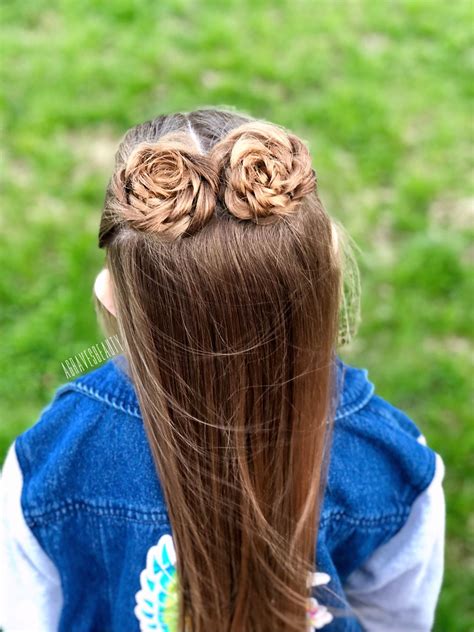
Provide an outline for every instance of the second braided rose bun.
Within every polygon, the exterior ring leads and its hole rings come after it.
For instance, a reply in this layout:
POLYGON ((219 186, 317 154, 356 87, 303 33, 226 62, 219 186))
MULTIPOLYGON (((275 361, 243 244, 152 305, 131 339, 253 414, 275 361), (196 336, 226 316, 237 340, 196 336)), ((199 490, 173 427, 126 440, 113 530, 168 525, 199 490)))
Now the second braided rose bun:
POLYGON ((115 174, 113 183, 121 217, 131 228, 159 235, 167 240, 177 239, 185 233, 192 234, 204 226, 213 215, 219 201, 238 220, 249 220, 257 224, 273 223, 297 211, 304 197, 316 189, 316 176, 308 149, 302 140, 278 126, 270 123, 256 121, 237 126, 204 155, 193 136, 183 131, 167 133, 156 142, 142 142, 133 149, 126 162, 115 174))

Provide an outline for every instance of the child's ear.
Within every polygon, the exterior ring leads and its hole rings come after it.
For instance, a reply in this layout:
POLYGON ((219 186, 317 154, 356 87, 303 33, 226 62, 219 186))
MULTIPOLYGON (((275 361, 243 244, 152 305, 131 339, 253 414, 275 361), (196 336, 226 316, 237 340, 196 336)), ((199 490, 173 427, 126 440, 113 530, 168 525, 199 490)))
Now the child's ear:
POLYGON ((116 311, 113 290, 112 278, 108 269, 104 268, 97 276, 94 285, 94 292, 98 299, 103 305, 112 315, 116 316, 116 311))

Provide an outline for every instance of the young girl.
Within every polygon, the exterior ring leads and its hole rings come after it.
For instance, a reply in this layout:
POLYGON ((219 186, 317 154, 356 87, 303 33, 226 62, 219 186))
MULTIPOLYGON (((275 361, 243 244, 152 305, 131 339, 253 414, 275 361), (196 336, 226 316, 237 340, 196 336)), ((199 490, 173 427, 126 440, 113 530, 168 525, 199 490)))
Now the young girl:
POLYGON ((344 285, 349 273, 346 241, 319 201, 312 161, 305 143, 282 127, 228 111, 207 109, 163 116, 130 129, 120 145, 106 195, 98 239, 107 261, 95 284, 107 333, 118 332, 125 354, 61 387, 36 424, 18 438, 8 452, 2 475, 2 618, 5 632, 65 631, 250 632, 361 631, 430 631, 443 571, 444 521, 443 464, 407 416, 376 395, 366 371, 347 366, 336 355, 337 342, 346 336, 348 310, 344 285))

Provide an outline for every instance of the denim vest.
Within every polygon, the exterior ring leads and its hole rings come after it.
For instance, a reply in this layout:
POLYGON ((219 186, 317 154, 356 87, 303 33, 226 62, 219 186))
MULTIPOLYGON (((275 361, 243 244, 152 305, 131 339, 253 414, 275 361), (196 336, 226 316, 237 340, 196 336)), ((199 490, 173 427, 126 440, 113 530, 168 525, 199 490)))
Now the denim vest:
MULTIPOLYGON (((16 440, 16 451, 23 475, 22 508, 26 522, 60 574, 64 603, 59 628, 61 632, 131 632, 139 630, 139 623, 134 613, 135 595, 140 589, 140 573, 146 566, 147 553, 163 534, 171 532, 166 506, 145 433, 134 388, 121 367, 124 358, 119 358, 61 387, 36 424, 16 440)), ((375 394, 366 371, 350 367, 338 360, 338 373, 342 384, 332 438, 327 483, 321 509, 317 547, 317 568, 332 577, 327 588, 321 587, 314 595, 335 614, 335 619, 326 629, 330 632, 357 632, 362 628, 345 604, 343 586, 348 576, 403 527, 415 499, 431 482, 435 469, 435 453, 416 440, 421 433, 406 415, 375 394)))

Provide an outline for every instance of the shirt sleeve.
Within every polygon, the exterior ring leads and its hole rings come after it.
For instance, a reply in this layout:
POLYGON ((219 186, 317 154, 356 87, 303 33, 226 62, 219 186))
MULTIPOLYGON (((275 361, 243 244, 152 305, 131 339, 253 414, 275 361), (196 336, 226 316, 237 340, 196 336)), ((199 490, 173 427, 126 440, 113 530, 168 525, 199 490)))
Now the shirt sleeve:
POLYGON ((57 629, 62 606, 62 594, 59 574, 55 566, 43 550, 25 521, 21 505, 21 497, 23 481, 22 472, 17 459, 14 443, 10 448, 3 466, 0 481, 0 626, 6 632, 50 632, 57 629))
POLYGON ((434 615, 442 581, 444 567, 445 501, 442 483, 444 476, 444 463, 437 453, 435 474, 430 485, 414 502, 405 525, 391 540, 377 549, 362 567, 351 573, 344 586, 348 601, 366 632, 430 632, 434 622, 434 615))

